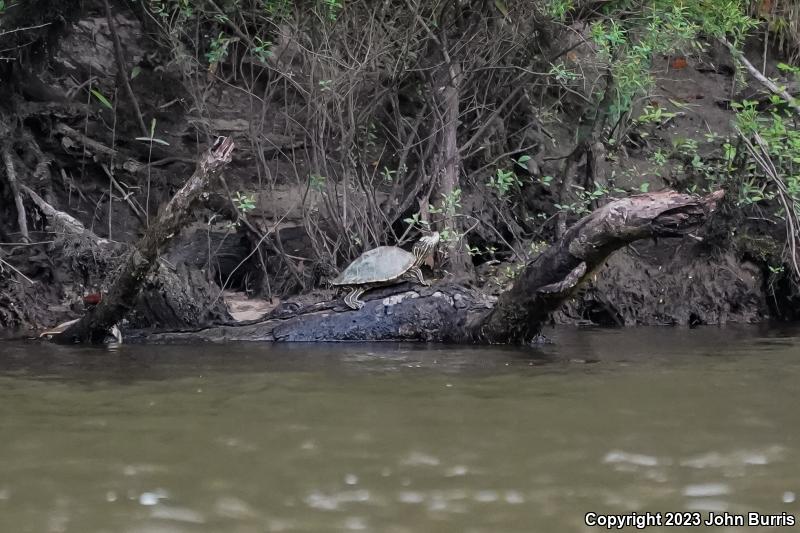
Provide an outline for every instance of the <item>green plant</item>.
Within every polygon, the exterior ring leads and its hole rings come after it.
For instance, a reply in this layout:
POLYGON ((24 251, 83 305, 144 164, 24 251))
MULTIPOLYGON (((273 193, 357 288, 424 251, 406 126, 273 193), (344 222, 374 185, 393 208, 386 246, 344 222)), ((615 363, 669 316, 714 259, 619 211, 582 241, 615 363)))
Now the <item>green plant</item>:
POLYGON ((567 204, 555 203, 554 207, 560 212, 582 216, 588 214, 593 203, 605 197, 609 196, 611 191, 608 188, 595 183, 593 189, 589 190, 581 186, 574 185, 573 187, 577 193, 578 201, 567 204))
POLYGON ((671 140, 676 153, 687 157, 692 158, 696 156, 699 145, 697 140, 689 138, 680 137, 676 137, 671 140))
POLYGON ((551 66, 550 71, 547 73, 551 76, 557 81, 561 83, 566 83, 574 81, 580 78, 580 75, 573 71, 569 70, 562 64, 555 64, 551 66))
POLYGON ((520 273, 524 269, 525 265, 524 263, 518 263, 506 266, 503 271, 502 275, 509 280, 515 279, 520 273))
POLYGON ((668 156, 663 150, 659 148, 651 154, 650 158, 653 163, 659 166, 664 166, 668 160, 668 156))
POLYGON ((507 196, 512 187, 519 187, 523 184, 521 182, 514 172, 509 170, 497 169, 495 176, 490 176, 486 184, 491 188, 495 190, 499 197, 503 197, 507 196))
POLYGON ((258 37, 254 37, 254 46, 250 47, 250 52, 257 58, 262 62, 267 62, 268 59, 273 56, 272 47, 272 42, 263 40, 258 37))
POLYGON ((233 203, 238 211, 245 214, 255 209, 256 208, 255 199, 255 195, 250 195, 244 194, 240 192, 236 192, 236 195, 232 199, 233 203))
POLYGON ((277 19, 286 17, 290 14, 293 4, 292 0, 262 0, 261 4, 263 9, 270 18, 277 18, 277 19))
MULTIPOLYGON (((432 214, 443 214, 450 217, 455 216, 461 207, 461 196, 462 192, 461 189, 456 189, 449 194, 442 194, 442 200, 440 206, 438 207, 432 204, 428 206, 428 211, 432 214)), ((443 236, 442 240, 446 240, 443 236)))
POLYGON ((219 63, 227 57, 228 49, 231 39, 226 36, 224 32, 220 32, 219 35, 212 40, 209 45, 209 49, 205 56, 210 65, 213 66, 219 63))
POLYGON ((93 96, 105 107, 109 109, 113 110, 113 105, 101 92, 96 89, 91 89, 90 91, 93 96))
POLYGON ((520 167, 527 170, 527 162, 531 160, 531 157, 528 155, 523 155, 514 161, 520 167))
POLYGON ((149 0, 149 10, 156 15, 163 19, 168 19, 174 14, 176 14, 183 19, 190 19, 195 13, 191 0, 149 0))
POLYGON ((592 24, 591 37, 598 49, 600 58, 606 62, 613 81, 610 88, 613 92, 610 111, 611 121, 615 120, 629 110, 635 97, 647 93, 652 85, 651 65, 654 54, 673 54, 682 50, 701 49, 705 46, 698 40, 701 34, 714 38, 727 38, 738 45, 750 30, 756 27, 757 22, 747 15, 744 2, 739 0, 705 0, 701 2, 673 2, 665 0, 656 0, 642 5, 633 17, 629 4, 623 3, 618 9, 627 11, 629 16, 615 16, 616 10, 608 8, 606 18, 592 24))
POLYGON ((800 78, 800 67, 781 62, 776 65, 779 70, 780 70, 789 74, 793 74, 795 77, 800 78))
POLYGON ((563 20, 568 12, 572 9, 573 5, 572 0, 549 0, 546 6, 546 12, 552 17, 559 20, 563 20))
POLYGON ((667 120, 675 117, 677 113, 667 112, 661 107, 657 106, 647 105, 642 112, 636 119, 636 122, 643 124, 649 123, 660 124, 667 120))
POLYGON ((550 246, 546 241, 532 241, 529 246, 529 250, 532 255, 537 255, 541 253, 550 246))
POLYGON ((331 21, 336 21, 340 11, 343 7, 341 1, 337 0, 321 0, 322 7, 325 14, 327 18, 331 21))
POLYGON ((409 225, 409 229, 416 227, 427 230, 430 226, 429 221, 421 220, 421 216, 419 212, 418 212, 404 219, 404 222, 409 225))
MULTIPOLYGON (((772 216, 785 224, 787 249, 785 259, 791 266, 796 281, 800 281, 800 260, 798 256, 798 244, 800 240, 800 117, 779 98, 772 101, 775 106, 760 112, 755 102, 745 101, 734 106, 737 112, 736 125, 744 149, 742 154, 744 160, 738 171, 731 173, 730 179, 738 184, 738 204, 744 207, 755 206, 760 209, 762 203, 772 207, 772 216)), ((728 151, 728 157, 736 158, 739 154, 731 147, 728 151)), ((727 165, 734 172, 736 166, 731 162, 727 165)))
POLYGON ((382 176, 384 181, 388 183, 391 183, 394 179, 397 173, 398 172, 394 170, 390 170, 388 167, 384 167, 381 173, 382 176))
POLYGON ((248 195, 238 191, 230 199, 237 212, 237 219, 228 223, 226 226, 229 231, 233 231, 241 225, 241 221, 242 217, 256 208, 255 199, 255 195, 248 195))
POLYGON ((737 205, 744 206, 761 202, 762 200, 774 198, 774 195, 766 191, 767 185, 764 183, 760 183, 754 178, 743 180, 739 187, 737 205))
POLYGON ((327 177, 316 174, 309 174, 309 186, 314 190, 321 191, 326 187, 327 177))

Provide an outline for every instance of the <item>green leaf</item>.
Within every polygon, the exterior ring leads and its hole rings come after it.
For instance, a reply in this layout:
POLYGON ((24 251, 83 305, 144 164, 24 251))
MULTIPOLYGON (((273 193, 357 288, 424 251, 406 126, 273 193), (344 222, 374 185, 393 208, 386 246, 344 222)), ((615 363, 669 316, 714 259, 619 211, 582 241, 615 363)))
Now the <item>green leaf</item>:
POLYGON ((151 121, 150 132, 150 138, 152 139, 154 136, 154 134, 156 126, 156 120, 154 117, 151 121))
POLYGON ((91 94, 94 95, 97 100, 103 105, 109 109, 113 110, 113 106, 109 100, 101 93, 95 89, 91 89, 91 94))
POLYGON ((131 69, 130 79, 133 80, 140 74, 141 74, 142 70, 139 66, 134 66, 132 70, 131 69))
POLYGON ((496 8, 500 11, 503 16, 504 17, 508 17, 508 9, 504 2, 501 0, 494 0, 494 4, 496 8))
POLYGON ((168 142, 158 138, 150 137, 136 137, 135 140, 140 141, 151 143, 155 143, 166 146, 170 146, 168 142))
POLYGON ((649 186, 651 185, 647 182, 645 182, 641 184, 639 188, 642 193, 647 193, 649 190, 649 186))

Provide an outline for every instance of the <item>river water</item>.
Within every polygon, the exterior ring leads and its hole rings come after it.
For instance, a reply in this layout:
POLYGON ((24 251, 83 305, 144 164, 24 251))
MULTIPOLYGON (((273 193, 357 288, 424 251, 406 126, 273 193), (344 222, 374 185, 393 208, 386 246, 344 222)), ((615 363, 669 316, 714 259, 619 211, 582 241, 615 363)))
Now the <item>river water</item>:
MULTIPOLYGON (((223 532, 545 532, 602 531, 584 524, 585 513, 667 512, 800 514, 800 329, 731 328, 665 329, 559 330, 548 332, 557 343, 536 349, 402 345, 257 345, 73 348, 27 343, 0 343, 0 532, 150 533, 223 532)), ((763 531, 768 528, 728 527, 717 531, 763 531)), ((692 528, 653 528, 649 531, 684 531, 692 528)))

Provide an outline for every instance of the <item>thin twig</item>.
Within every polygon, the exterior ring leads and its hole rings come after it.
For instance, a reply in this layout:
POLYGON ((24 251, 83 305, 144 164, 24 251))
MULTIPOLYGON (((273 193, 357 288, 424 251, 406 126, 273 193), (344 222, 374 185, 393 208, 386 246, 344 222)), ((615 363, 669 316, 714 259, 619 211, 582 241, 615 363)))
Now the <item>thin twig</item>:
POLYGON ((52 241, 42 241, 22 243, 10 243, 0 242, 0 246, 15 247, 26 247, 39 245, 50 244, 56 242, 51 240, 52 241))
POLYGON ((148 137, 149 133, 147 129, 137 100, 130 84, 128 72, 126 67, 122 45, 113 20, 110 6, 108 0, 103 0, 110 32, 112 36, 118 70, 118 76, 122 81, 126 92, 134 111, 143 136, 148 137))
POLYGON ((100 165, 109 178, 111 185, 122 195, 122 199, 127 203, 135 215, 143 225, 146 225, 146 217, 140 208, 131 200, 132 192, 124 190, 115 178, 110 170, 104 163, 100 165))
POLYGON ((19 32, 42 28, 50 25, 52 23, 48 22, 49 23, 44 23, 39 25, 20 28, 18 28, 11 30, 0 32, 0 37, 11 34, 19 32))
POLYGON ((35 283, 12 265, 0 258, 0 264, 6 266, 23 278, 27 281, 32 285, 35 283))

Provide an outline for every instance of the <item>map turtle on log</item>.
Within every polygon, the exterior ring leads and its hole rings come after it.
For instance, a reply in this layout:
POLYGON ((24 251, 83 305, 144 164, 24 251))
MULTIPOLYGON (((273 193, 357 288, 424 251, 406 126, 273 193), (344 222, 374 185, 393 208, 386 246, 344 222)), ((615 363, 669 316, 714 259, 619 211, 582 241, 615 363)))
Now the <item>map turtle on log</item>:
POLYGON ((331 284, 348 288, 350 292, 344 298, 345 304, 352 309, 356 310, 362 308, 365 303, 358 299, 364 292, 372 288, 398 283, 408 278, 414 279, 423 285, 431 285, 423 277, 420 267, 428 256, 432 254, 440 239, 438 231, 423 237, 415 243, 411 253, 396 246, 382 246, 365 252, 351 263, 331 284))

